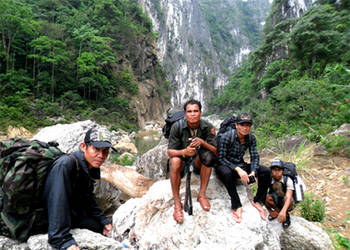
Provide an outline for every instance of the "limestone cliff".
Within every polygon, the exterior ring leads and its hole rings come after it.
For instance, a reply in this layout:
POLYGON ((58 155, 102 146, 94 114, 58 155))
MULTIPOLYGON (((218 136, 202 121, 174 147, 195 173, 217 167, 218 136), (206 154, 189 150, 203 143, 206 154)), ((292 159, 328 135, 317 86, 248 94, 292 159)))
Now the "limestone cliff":
MULTIPOLYGON (((195 98, 202 101, 204 111, 207 111, 207 106, 212 96, 217 94, 220 90, 228 81, 228 77, 241 62, 242 56, 253 49, 255 47, 250 45, 251 42, 242 31, 248 29, 243 22, 239 22, 229 21, 230 25, 223 29, 229 29, 229 33, 239 42, 232 53, 228 56, 225 52, 225 46, 221 49, 215 48, 212 41, 213 33, 220 32, 213 30, 202 11, 203 6, 196 0, 159 0, 155 1, 147 0, 140 0, 144 9, 149 15, 154 26, 154 31, 158 33, 158 37, 156 45, 159 59, 167 73, 167 77, 171 86, 171 103, 174 108, 179 108, 189 98, 195 98), (225 68, 229 68, 228 72, 225 68)), ((243 11, 248 8, 253 8, 255 15, 248 18, 257 18, 258 28, 255 32, 260 32, 262 28, 262 22, 267 14, 266 6, 269 2, 265 0, 244 1, 240 0, 232 0, 227 3, 210 1, 206 4, 213 4, 213 10, 217 11, 222 8, 226 8, 225 4, 232 5, 243 2, 244 8, 237 8, 238 12, 236 17, 244 16, 243 11), (261 6, 266 10, 261 13, 261 6)), ((221 12, 215 12, 218 16, 221 12)), ((222 18, 231 18, 228 16, 222 18)))

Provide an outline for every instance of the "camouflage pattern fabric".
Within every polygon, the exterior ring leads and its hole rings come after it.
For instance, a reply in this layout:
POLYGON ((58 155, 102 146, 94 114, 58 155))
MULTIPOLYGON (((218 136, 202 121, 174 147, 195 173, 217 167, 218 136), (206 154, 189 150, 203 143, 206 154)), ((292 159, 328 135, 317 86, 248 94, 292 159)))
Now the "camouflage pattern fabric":
POLYGON ((40 213, 43 209, 42 204, 42 196, 46 178, 52 164, 58 157, 64 154, 58 147, 57 142, 51 142, 47 143, 34 140, 31 141, 19 138, 13 138, 0 142, 0 211, 1 219, 0 226, 2 226, 0 232, 4 234, 20 241, 26 241, 36 227, 40 224, 44 224, 40 213), (4 228, 4 224, 8 229, 4 228))

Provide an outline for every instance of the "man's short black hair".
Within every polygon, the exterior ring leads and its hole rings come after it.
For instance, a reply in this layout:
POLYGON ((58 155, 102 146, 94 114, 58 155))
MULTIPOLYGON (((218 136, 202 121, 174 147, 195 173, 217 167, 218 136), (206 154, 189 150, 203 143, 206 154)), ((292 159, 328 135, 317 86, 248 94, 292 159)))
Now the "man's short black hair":
POLYGON ((202 107, 202 106, 200 101, 192 99, 188 100, 184 105, 184 110, 186 113, 186 109, 188 105, 192 105, 197 104, 199 108, 200 112, 202 107))

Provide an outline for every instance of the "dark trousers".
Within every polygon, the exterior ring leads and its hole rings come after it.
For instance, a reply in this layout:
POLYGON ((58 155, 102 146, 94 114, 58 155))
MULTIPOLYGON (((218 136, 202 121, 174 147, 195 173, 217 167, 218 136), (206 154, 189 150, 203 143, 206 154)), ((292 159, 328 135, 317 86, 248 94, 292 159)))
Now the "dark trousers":
MULTIPOLYGON (((239 196, 237 192, 236 185, 236 180, 241 178, 235 170, 231 170, 228 166, 218 166, 216 168, 216 172, 219 178, 225 186, 231 198, 231 210, 235 210, 238 208, 242 207, 239 196)), ((259 166, 256 174, 255 174, 258 179, 258 187, 256 196, 254 198, 254 202, 258 202, 263 205, 265 202, 268 188, 271 182, 271 171, 268 167, 264 166, 259 166)), ((251 173, 250 164, 245 164, 240 167, 249 174, 251 173)))
POLYGON ((104 226, 99 223, 99 222, 92 218, 79 215, 75 213, 71 213, 72 227, 73 228, 87 229, 92 231, 98 233, 102 234, 103 232, 104 226))

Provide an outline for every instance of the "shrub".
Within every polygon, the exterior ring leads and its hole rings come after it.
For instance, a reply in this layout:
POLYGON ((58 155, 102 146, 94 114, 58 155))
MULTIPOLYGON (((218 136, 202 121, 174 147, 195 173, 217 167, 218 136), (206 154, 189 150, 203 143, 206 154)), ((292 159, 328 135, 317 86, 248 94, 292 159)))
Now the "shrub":
POLYGON ((325 137, 321 139, 321 143, 331 155, 336 155, 340 153, 340 152, 344 153, 346 157, 350 157, 350 140, 346 137, 341 135, 335 134, 335 135, 330 138, 330 139, 325 137))
POLYGON ((301 203, 300 204, 301 210, 300 208, 301 216, 304 218, 309 221, 313 221, 320 222, 325 218, 325 210, 326 206, 323 203, 321 199, 315 199, 314 195, 311 193, 305 193, 305 201, 301 203))
POLYGON ((122 158, 122 155, 117 154, 113 154, 113 155, 110 160, 112 162, 116 164, 118 164, 124 166, 132 166, 132 165, 134 162, 136 158, 137 157, 133 157, 131 160, 128 155, 124 155, 122 158))

